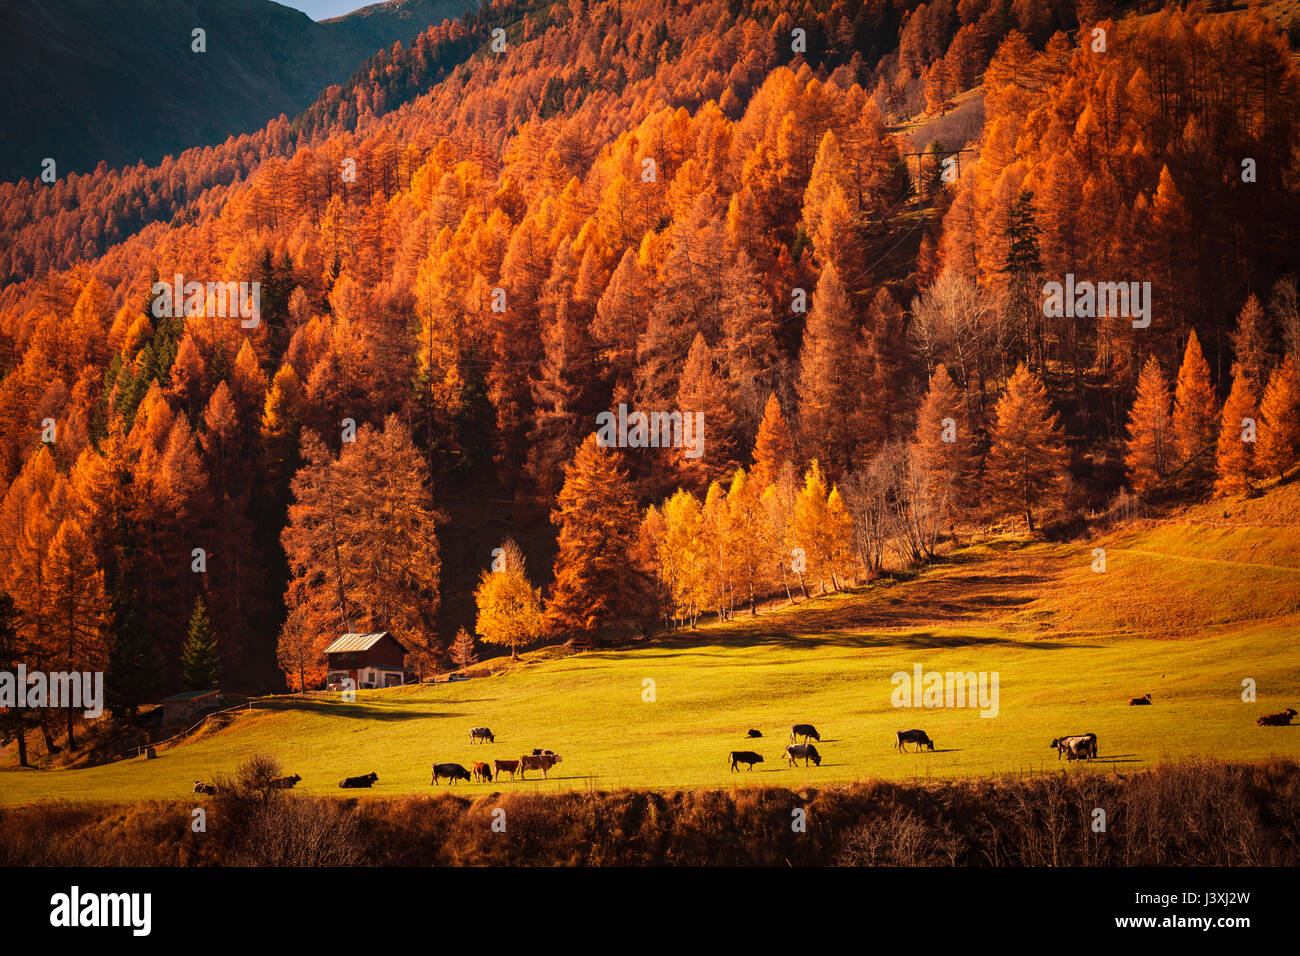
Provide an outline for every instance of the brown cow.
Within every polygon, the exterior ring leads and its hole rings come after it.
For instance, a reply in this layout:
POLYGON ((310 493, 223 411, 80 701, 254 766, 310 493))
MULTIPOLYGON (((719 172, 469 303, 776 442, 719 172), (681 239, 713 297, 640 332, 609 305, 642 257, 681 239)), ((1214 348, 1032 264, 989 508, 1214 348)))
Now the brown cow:
POLYGON ((1257 725, 1262 726, 1289 726, 1292 720, 1297 714, 1296 710, 1289 708, 1283 712, 1266 715, 1257 719, 1257 725))
POLYGON ((504 760, 498 759, 493 761, 493 767, 497 781, 500 781, 502 774, 509 773, 513 781, 519 769, 519 760, 504 760))
POLYGON ((1130 699, 1129 704, 1132 705, 1150 705, 1152 702, 1152 695, 1148 693, 1143 697, 1137 697, 1130 699))
POLYGON ((492 782, 492 771, 488 764, 484 762, 475 762, 472 767, 472 774, 476 782, 492 782))
POLYGON ((292 789, 302 779, 300 775, 294 774, 294 775, 278 778, 271 781, 270 786, 277 789, 292 789))
POLYGON ((553 754, 535 754, 522 756, 519 761, 519 773, 521 779, 526 779, 525 771, 529 769, 541 770, 545 779, 547 775, 547 771, 563 759, 559 755, 553 754))

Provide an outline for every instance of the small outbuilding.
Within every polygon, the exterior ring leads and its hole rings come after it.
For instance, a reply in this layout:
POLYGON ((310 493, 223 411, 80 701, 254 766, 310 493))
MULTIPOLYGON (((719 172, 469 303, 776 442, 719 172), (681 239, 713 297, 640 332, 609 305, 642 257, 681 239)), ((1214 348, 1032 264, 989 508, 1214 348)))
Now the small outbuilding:
POLYGON ((405 667, 406 648, 389 631, 363 634, 348 633, 341 636, 325 649, 327 664, 327 685, 332 686, 342 683, 346 679, 351 679, 357 688, 377 688, 403 685, 414 680, 414 672, 405 667))
POLYGON ((168 724, 189 721, 201 712, 218 707, 221 702, 221 691, 217 689, 187 691, 174 695, 163 700, 163 723, 168 724))

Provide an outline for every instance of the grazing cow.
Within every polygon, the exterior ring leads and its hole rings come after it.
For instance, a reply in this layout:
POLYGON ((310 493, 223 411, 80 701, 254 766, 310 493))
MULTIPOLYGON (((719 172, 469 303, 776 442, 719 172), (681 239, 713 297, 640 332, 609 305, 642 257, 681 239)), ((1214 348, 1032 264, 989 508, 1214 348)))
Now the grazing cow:
POLYGON ((1297 714, 1296 710, 1289 708, 1283 712, 1262 716, 1257 719, 1257 726, 1289 726, 1292 720, 1297 714))
POLYGON ((291 789, 302 779, 299 775, 295 774, 294 775, 278 778, 270 782, 270 787, 278 789, 291 789))
POLYGON ((519 760, 502 760, 498 759, 493 761, 493 767, 496 778, 499 782, 503 773, 509 773, 513 781, 519 769, 519 760))
POLYGON ((1152 695, 1148 693, 1143 697, 1136 697, 1129 700, 1129 705, 1150 705, 1152 702, 1152 695))
POLYGON ((370 788, 377 781, 378 777, 376 773, 372 772, 363 776, 346 778, 340 782, 339 788, 370 788))
POLYGON ((760 738, 763 736, 761 732, 756 729, 749 729, 747 735, 748 738, 760 738))
POLYGON ((470 773, 462 765, 455 763, 435 763, 432 767, 433 773, 431 784, 437 784, 441 778, 448 778, 453 784, 462 779, 468 782, 472 782, 470 773))
POLYGON ((492 778, 492 771, 488 764, 484 762, 474 762, 472 769, 472 773, 473 777, 476 782, 491 782, 492 778))
POLYGON ((486 727, 474 727, 469 733, 471 744, 481 741, 494 743, 495 739, 491 730, 486 727))
POLYGON ((916 744, 918 753, 924 747, 934 752, 935 746, 924 730, 915 729, 896 732, 896 749, 902 752, 906 752, 905 744, 909 742, 916 744))
POLYGON ((1095 734, 1090 734, 1068 736, 1055 739, 1050 746, 1058 751, 1058 762, 1062 754, 1066 754, 1067 761, 1078 759, 1094 759, 1097 755, 1097 738, 1095 734))
POLYGON ((522 756, 519 761, 519 774, 521 779, 526 779, 525 771, 529 769, 540 770, 545 780, 547 771, 563 759, 559 755, 552 753, 542 753, 522 756))
POLYGON ((205 782, 195 781, 193 792, 197 794, 214 795, 218 793, 219 789, 216 785, 204 783, 205 782))
POLYGON ((804 759, 806 767, 810 759, 819 767, 821 758, 815 746, 810 743, 792 744, 786 748, 787 758, 791 766, 795 765, 797 759, 804 759))
POLYGON ((737 764, 748 764, 748 769, 752 771, 754 764, 764 762, 764 758, 760 755, 751 751, 732 751, 729 756, 731 763, 731 769, 733 772, 737 770, 737 764))
POLYGON ((805 742, 811 739, 820 742, 820 737, 814 726, 810 724, 796 724, 791 727, 790 742, 794 743, 797 737, 802 736, 805 742))

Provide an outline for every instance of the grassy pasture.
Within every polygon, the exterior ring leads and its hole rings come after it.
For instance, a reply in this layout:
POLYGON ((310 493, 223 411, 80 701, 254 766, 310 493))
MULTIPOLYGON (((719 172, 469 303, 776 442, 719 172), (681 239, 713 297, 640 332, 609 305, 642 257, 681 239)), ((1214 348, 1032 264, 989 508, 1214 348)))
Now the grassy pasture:
POLYGON ((549 652, 464 683, 358 692, 355 704, 324 692, 236 715, 230 726, 160 752, 160 757, 85 769, 0 772, 0 803, 26 803, 49 799, 129 800, 179 797, 256 752, 268 752, 302 777, 301 791, 337 794, 341 777, 377 771, 376 795, 430 792, 430 763, 511 758, 547 746, 565 757, 547 780, 457 786, 467 796, 501 789, 684 788, 768 784, 790 787, 873 778, 922 779, 1081 769, 1058 759, 1047 744, 1057 735, 1091 731, 1099 736, 1098 769, 1122 772, 1193 754, 1237 761, 1300 755, 1300 728, 1257 728, 1255 716, 1297 704, 1300 678, 1300 555, 1294 527, 1260 529, 1217 525, 1191 512, 1177 522, 1122 531, 1089 543, 1051 544, 1003 537, 964 548, 918 576, 819 598, 628 650, 558 656, 549 652), (898 709, 891 704, 891 675, 919 664, 927 671, 998 672, 999 714, 983 719, 977 709, 898 709), (822 733, 822 767, 788 768, 781 754, 793 722, 812 722, 822 733), (893 748, 895 730, 925 728, 938 751, 900 755, 893 748), (753 748, 767 757, 753 772, 730 773, 727 752, 753 748), (468 729, 487 724, 498 734, 496 744, 469 745, 468 729), (1258 703, 1241 701, 1244 678, 1257 682, 1258 703), (1107 550, 1106 573, 1092 571, 1093 547, 1107 550), (1151 692, 1153 707, 1129 707, 1128 698, 1151 692), (654 702, 643 701, 646 678, 654 681, 654 702), (763 731, 762 740, 745 740, 750 726, 763 731))

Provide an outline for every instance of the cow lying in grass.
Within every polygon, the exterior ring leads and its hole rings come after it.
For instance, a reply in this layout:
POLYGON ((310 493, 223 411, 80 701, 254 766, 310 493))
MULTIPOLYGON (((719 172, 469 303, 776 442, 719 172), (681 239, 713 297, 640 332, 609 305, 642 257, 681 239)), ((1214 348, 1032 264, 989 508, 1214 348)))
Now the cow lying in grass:
POLYGON ((290 776, 281 777, 271 781, 270 786, 277 789, 292 789, 302 779, 300 775, 295 774, 290 776))
POLYGON ((787 756, 790 766, 795 766, 797 759, 803 759, 806 767, 810 759, 815 765, 820 766, 820 756, 815 746, 810 743, 803 744, 791 744, 786 749, 787 756))
POLYGON ((748 769, 752 771, 754 764, 764 762, 764 758, 755 752, 749 751, 732 751, 729 756, 731 764, 731 770, 735 772, 739 764, 748 764, 748 769))
POLYGON ((922 747, 927 747, 930 751, 934 751, 935 747, 933 742, 923 730, 914 729, 896 732, 896 749, 902 752, 906 752, 905 743, 916 743, 918 753, 922 747))
POLYGON ((1286 726, 1290 725, 1292 720, 1297 714, 1296 710, 1289 708, 1283 712, 1266 715, 1257 719, 1257 726, 1286 726))
POLYGON ((442 777, 449 780, 453 784, 462 779, 468 782, 472 782, 470 773, 462 765, 455 763, 434 763, 432 769, 433 773, 431 784, 436 785, 442 777))
POLYGON ((195 781, 193 791, 195 794, 214 795, 218 793, 219 789, 216 785, 195 781))
POLYGON ((492 782, 492 771, 488 764, 484 762, 475 762, 472 767, 472 775, 475 782, 492 782))
POLYGON ((372 772, 362 776, 346 778, 340 782, 339 788, 370 788, 377 781, 378 777, 376 773, 372 772))
POLYGON ((1137 697, 1130 699, 1129 704, 1132 705, 1150 705, 1152 702, 1152 695, 1148 693, 1143 697, 1137 697))
POLYGON ((1050 746, 1058 751, 1058 762, 1062 754, 1066 754, 1067 760, 1084 759, 1094 759, 1097 755, 1097 739, 1096 734, 1089 734, 1068 736, 1054 739, 1050 746))

